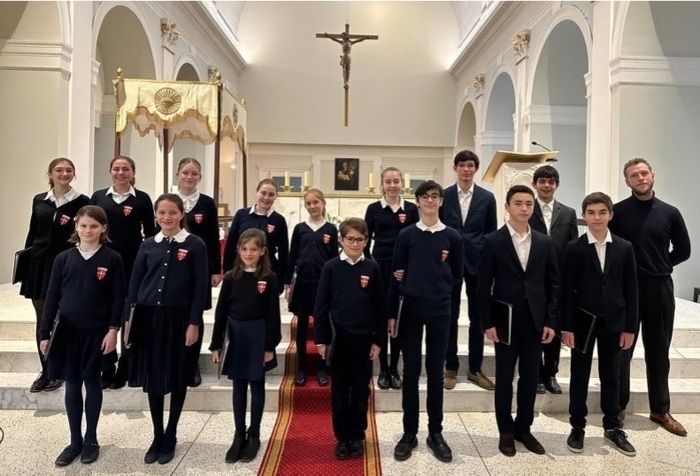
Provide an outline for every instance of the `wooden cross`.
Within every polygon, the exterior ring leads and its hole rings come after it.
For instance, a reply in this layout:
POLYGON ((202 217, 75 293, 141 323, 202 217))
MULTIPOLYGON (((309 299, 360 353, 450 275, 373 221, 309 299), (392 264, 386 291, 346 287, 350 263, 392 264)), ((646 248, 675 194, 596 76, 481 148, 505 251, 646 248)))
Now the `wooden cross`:
POLYGON ((338 34, 320 33, 316 33, 316 38, 327 38, 341 45, 343 54, 340 57, 340 64, 342 69, 344 84, 344 126, 348 127, 348 97, 351 60, 350 54, 352 45, 367 40, 378 40, 378 35, 358 35, 349 33, 349 24, 346 23, 344 32, 338 34))

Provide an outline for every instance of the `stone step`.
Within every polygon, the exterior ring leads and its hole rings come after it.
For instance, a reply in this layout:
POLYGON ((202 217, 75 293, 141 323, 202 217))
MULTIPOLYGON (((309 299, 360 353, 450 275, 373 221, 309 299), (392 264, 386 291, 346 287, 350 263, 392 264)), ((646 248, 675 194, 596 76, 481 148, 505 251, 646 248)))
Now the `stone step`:
MULTIPOLYGON (((0 373, 3 390, 0 394, 0 409, 64 411, 64 393, 62 388, 53 392, 29 393, 29 387, 37 374, 31 373, 0 373)), ((214 376, 206 376, 201 387, 189 389, 184 410, 195 411, 231 411, 231 383, 227 380, 217 381, 214 376)), ((494 412, 494 394, 467 383, 459 383, 455 389, 444 392, 444 412, 494 412)), ((670 379, 669 384, 674 413, 700 413, 700 379, 670 379)), ((148 411, 147 395, 139 388, 124 388, 117 390, 108 390, 104 392, 103 411, 148 411)), ((564 395, 537 395, 535 411, 568 413, 568 379, 562 378, 560 382, 564 391, 564 395)), ((648 403, 645 379, 631 379, 631 399, 627 409, 629 413, 648 413, 648 403)), ((375 408, 380 412, 401 412, 401 390, 375 390, 375 408)), ((279 390, 283 376, 271 376, 266 379, 266 411, 277 412, 279 403, 279 390)), ((598 413, 600 408, 600 397, 599 380, 592 379, 589 386, 588 406, 591 412, 598 413)), ((425 378, 421 378, 419 385, 421 408, 425 406, 426 388, 425 378)), ((517 383, 514 382, 514 408, 517 383)), ((311 381, 306 385, 317 385, 311 381)), ((330 411, 330 392, 328 406, 330 411)))
MULTIPOLYGON (((38 372, 39 364, 34 341, 10 341, 0 340, 0 372, 38 372)), ((670 352, 670 378, 700 379, 700 348, 672 348, 670 352)), ((635 350, 631 368, 631 378, 645 378, 646 367, 644 361, 644 351, 640 344, 635 350)), ((495 351, 492 344, 487 344, 484 349, 484 361, 481 369, 490 377, 495 376, 495 351)), ((212 362, 210 353, 204 344, 200 357, 199 363, 203 374, 213 375, 217 373, 217 365, 212 362)), ((558 377, 570 377, 571 349, 562 348, 561 353, 558 377)), ((460 365, 459 378, 466 381, 466 371, 468 367, 468 346, 464 344, 458 344, 458 353, 460 365)), ((285 352, 288 346, 288 342, 282 342, 278 347, 278 366, 269 373, 273 375, 283 375, 285 368, 285 352)), ((591 370, 592 377, 598 377, 598 360, 595 353, 591 370)), ((374 375, 379 374, 379 363, 377 360, 374 364, 374 375)), ((400 360, 399 371, 403 367, 400 360)))

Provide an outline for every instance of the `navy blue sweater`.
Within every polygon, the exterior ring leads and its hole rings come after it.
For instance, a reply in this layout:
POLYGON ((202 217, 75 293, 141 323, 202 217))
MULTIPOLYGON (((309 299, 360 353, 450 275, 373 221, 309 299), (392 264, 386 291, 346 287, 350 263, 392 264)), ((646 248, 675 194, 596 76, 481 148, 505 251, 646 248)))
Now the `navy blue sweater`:
POLYGON ((240 235, 247 229, 256 228, 265 232, 266 236, 269 256, 271 260, 273 270, 281 283, 286 272, 289 249, 287 223, 282 215, 274 211, 269 216, 250 213, 251 207, 238 210, 234 216, 225 246, 223 264, 224 272, 232 269, 237 253, 237 246, 240 235))
POLYGON ((398 309, 398 295, 404 295, 404 309, 410 309, 412 313, 425 316, 449 315, 451 311, 451 294, 453 285, 461 281, 463 273, 463 260, 462 241, 458 232, 448 227, 439 232, 422 231, 415 224, 400 232, 396 245, 392 263, 392 271, 404 269, 402 282, 394 281, 390 298, 390 316, 395 316, 398 309))
POLYGON ((183 243, 173 241, 169 243, 166 237, 158 244, 152 236, 144 241, 137 255, 129 286, 127 301, 127 309, 134 303, 156 306, 189 307, 189 323, 193 325, 201 325, 206 298, 207 288, 210 282, 205 244, 199 237, 189 234, 183 243))
POLYGON ((295 267, 297 272, 297 279, 306 282, 318 282, 324 265, 329 260, 339 255, 338 239, 338 230, 335 225, 327 222, 316 231, 312 230, 305 221, 296 225, 292 234, 290 251, 285 280, 285 284, 291 284, 295 267))
POLYGON ((687 228, 679 210, 655 197, 650 200, 641 200, 633 195, 628 198, 615 204, 613 208, 614 216, 609 225, 611 232, 631 242, 634 249, 639 277, 666 277, 671 275, 673 267, 685 261, 690 257, 691 245, 687 228))
POLYGON ((400 208, 395 212, 388 206, 382 208, 381 200, 368 205, 364 219, 368 227, 368 240, 364 252, 366 257, 372 256, 378 260, 391 260, 393 255, 394 247, 395 243, 400 231, 409 226, 419 221, 419 215, 417 206, 414 203, 403 201, 404 207, 400 208), (374 240, 374 248, 370 251, 372 240, 374 240))
POLYGON ((118 205, 110 195, 106 195, 107 189, 102 189, 93 193, 89 204, 97 205, 104 209, 108 219, 108 234, 110 241, 107 246, 118 252, 123 258, 127 278, 130 276, 134 261, 140 246, 144 238, 152 237, 156 233, 153 204, 148 194, 136 189, 136 196, 129 195, 127 199, 118 205))
POLYGON ((265 320, 266 328, 265 351, 274 351, 281 340, 281 326, 279 292, 278 282, 275 275, 271 274, 264 278, 256 278, 252 272, 244 272, 239 280, 234 280, 233 274, 229 272, 224 276, 215 313, 215 321, 210 350, 218 350, 222 348, 228 318, 244 321, 265 320))
POLYGON ((47 293, 40 331, 41 340, 48 339, 57 311, 60 313, 62 321, 69 323, 71 327, 79 329, 97 329, 120 326, 126 290, 122 260, 118 253, 103 245, 93 256, 85 260, 77 248, 70 249, 59 254, 55 260, 47 293))
POLYGON ((314 339, 316 344, 330 344, 331 326, 330 319, 337 333, 345 333, 353 335, 372 335, 372 342, 380 347, 385 342, 387 329, 385 306, 385 296, 379 267, 375 261, 365 259, 352 265, 336 256, 324 265, 317 292, 314 313, 314 339))
POLYGON ((212 275, 221 273, 221 260, 218 217, 217 208, 213 199, 206 195, 200 194, 198 201, 192 209, 186 215, 187 231, 201 238, 204 242, 207 248, 208 259, 210 274, 212 275))

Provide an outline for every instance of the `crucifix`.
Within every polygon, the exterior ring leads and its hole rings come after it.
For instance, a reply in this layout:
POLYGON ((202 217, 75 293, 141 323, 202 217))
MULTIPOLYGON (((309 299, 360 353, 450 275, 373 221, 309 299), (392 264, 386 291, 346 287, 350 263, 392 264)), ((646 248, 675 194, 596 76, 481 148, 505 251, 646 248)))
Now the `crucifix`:
POLYGON ((358 35, 349 33, 349 24, 345 23, 345 31, 339 34, 317 33, 315 38, 327 38, 341 45, 343 54, 340 57, 340 64, 342 69, 344 84, 344 126, 348 127, 348 102, 349 80, 351 61, 350 53, 352 45, 367 40, 378 40, 378 35, 358 35))

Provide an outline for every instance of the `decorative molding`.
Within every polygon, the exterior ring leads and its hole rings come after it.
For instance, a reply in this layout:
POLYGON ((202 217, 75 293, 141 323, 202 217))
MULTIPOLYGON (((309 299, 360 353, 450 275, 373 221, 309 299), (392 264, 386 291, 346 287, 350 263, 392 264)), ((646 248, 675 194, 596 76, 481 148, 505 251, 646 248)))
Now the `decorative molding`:
POLYGON ((529 126, 533 124, 550 125, 579 126, 585 126, 587 123, 587 106, 531 105, 525 109, 523 116, 523 121, 524 125, 529 126))
POLYGON ((474 98, 478 98, 484 95, 485 74, 481 73, 474 76, 474 80, 472 81, 471 88, 474 92, 474 98))
POLYGON ((160 18, 160 27, 162 42, 162 46, 168 51, 172 54, 174 54, 174 50, 177 45, 177 41, 180 39, 180 35, 177 30, 177 26, 172 20, 165 18, 160 18))
POLYGON ((646 85, 676 87, 700 87, 700 58, 681 57, 631 56, 616 57, 610 61, 610 80, 611 90, 623 85, 646 85))
POLYGON ((528 29, 523 29, 517 33, 515 39, 512 43, 512 48, 515 54, 516 58, 516 65, 528 58, 528 54, 531 35, 531 31, 528 29))
POLYGON ((586 90, 586 99, 589 101, 592 95, 592 82, 593 78, 589 67, 589 72, 588 72, 584 74, 584 78, 586 90))
POLYGON ((514 131, 485 130, 481 132, 480 138, 481 140, 480 142, 481 146, 508 146, 512 147, 514 143, 514 131))
POLYGON ((3 44, 2 54, 0 57, 0 69, 15 70, 40 71, 59 71, 65 79, 69 79, 71 74, 72 47, 64 43, 55 42, 46 42, 7 40, 3 44))
POLYGON ((93 59, 92 61, 91 80, 91 85, 95 88, 98 84, 99 79, 100 81, 100 75, 99 75, 101 64, 99 61, 93 59))

